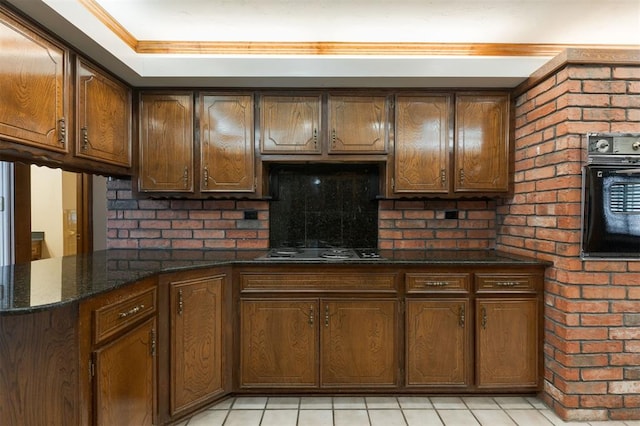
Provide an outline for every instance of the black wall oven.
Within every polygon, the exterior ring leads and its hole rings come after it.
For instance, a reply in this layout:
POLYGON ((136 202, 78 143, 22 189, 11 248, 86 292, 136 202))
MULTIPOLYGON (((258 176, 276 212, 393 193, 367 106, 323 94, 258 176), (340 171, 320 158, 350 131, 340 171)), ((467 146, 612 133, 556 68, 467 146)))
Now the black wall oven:
POLYGON ((583 259, 603 258, 640 260, 640 134, 587 134, 588 150, 588 162, 583 169, 583 187, 582 246, 581 255, 583 259))

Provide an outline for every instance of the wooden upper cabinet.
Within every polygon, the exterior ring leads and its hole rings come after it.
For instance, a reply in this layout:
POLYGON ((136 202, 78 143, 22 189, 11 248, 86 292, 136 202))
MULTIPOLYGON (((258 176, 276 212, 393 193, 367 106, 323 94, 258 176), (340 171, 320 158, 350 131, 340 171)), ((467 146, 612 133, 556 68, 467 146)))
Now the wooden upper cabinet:
POLYGON ((455 108, 455 132, 456 136, 455 149, 455 157, 456 173, 454 188, 455 192, 480 192, 484 191, 499 192, 508 190, 509 176, 509 96, 505 94, 457 94, 455 108))
POLYGON ((450 176, 449 133, 452 101, 450 95, 436 95, 422 96, 400 95, 396 97, 395 108, 396 117, 395 122, 394 193, 448 193, 450 176))
POLYGON ((77 100, 77 118, 76 156, 83 157, 127 167, 131 166, 131 89, 82 59, 78 59, 76 70, 77 100))
POLYGON ((236 94, 230 95, 204 94, 200 97, 200 129, 201 147, 200 192, 253 192, 255 188, 254 121, 254 103, 252 94, 236 94))
POLYGON ((260 149, 262 154, 278 154, 283 153, 306 154, 320 154, 322 150, 320 137, 321 127, 321 95, 308 96, 263 95, 260 101, 260 149))
POLYGON ((329 135, 328 153, 337 154, 346 153, 379 154, 385 154, 387 149, 388 129, 389 101, 387 96, 345 96, 329 95, 328 102, 329 119, 328 129, 329 135))
POLYGON ((140 99, 139 175, 138 180, 138 191, 177 192, 193 192, 194 186, 193 147, 194 142, 193 133, 193 93, 142 93, 140 99))
POLYGON ((0 11, 0 62, 2 70, 0 81, 0 138, 63 153, 68 152, 69 108, 69 95, 71 91, 68 75, 68 51, 60 45, 22 24, 11 16, 0 11))

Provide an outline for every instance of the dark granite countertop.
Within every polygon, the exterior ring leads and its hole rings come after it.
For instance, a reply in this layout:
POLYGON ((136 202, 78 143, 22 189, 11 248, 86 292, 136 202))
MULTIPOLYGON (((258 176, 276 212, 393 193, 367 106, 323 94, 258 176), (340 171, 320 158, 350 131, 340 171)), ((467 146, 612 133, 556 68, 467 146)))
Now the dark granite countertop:
POLYGON ((267 250, 149 250, 115 249, 94 252, 86 255, 68 256, 0 267, 0 315, 28 313, 52 308, 84 299, 159 273, 233 264, 254 265, 321 264, 431 265, 480 264, 503 265, 547 265, 542 261, 491 250, 380 250, 383 259, 371 260, 364 259, 326 260, 256 259, 265 254, 267 250))

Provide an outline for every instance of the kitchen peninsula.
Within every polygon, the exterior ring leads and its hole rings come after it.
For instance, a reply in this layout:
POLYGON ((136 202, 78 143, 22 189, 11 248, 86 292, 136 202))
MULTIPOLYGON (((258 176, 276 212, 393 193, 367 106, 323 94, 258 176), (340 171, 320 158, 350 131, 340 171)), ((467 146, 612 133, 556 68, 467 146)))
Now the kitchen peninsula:
POLYGON ((534 393, 541 388, 541 329, 544 262, 489 250, 456 251, 382 250, 382 259, 320 260, 260 260, 266 250, 108 250, 85 255, 48 259, 2 268, 1 349, 0 414, 11 423, 53 421, 59 424, 102 424, 124 415, 140 424, 169 424, 229 394, 442 392, 457 393, 507 392, 534 393))

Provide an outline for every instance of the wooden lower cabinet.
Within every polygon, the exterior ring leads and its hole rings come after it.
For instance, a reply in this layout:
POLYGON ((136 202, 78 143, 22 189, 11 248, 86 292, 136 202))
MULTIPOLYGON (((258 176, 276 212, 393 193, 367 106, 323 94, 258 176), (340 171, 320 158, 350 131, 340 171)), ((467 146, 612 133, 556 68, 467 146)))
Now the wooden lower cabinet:
POLYGON ((397 382, 398 361, 396 355, 397 301, 393 300, 362 299, 358 300, 342 300, 322 299, 321 304, 323 318, 321 322, 321 383, 322 387, 377 386, 395 386, 397 382))
POLYGON ((456 299, 420 299, 406 300, 406 387, 464 387, 470 385, 471 381, 470 349, 471 341, 471 319, 469 313, 469 300, 464 298, 456 299))
POLYGON ((156 317, 151 317, 143 323, 93 352, 94 366, 94 416, 96 425, 112 425, 121 424, 125 418, 128 424, 143 425, 154 425, 156 390, 155 372, 156 368, 155 354, 156 346, 155 336, 156 330, 156 317))
POLYGON ((318 353, 318 299, 295 299, 277 300, 242 300, 240 305, 241 325, 240 336, 241 340, 240 387, 318 387, 317 365, 318 353))
POLYGON ((223 329, 223 317, 224 303, 223 292, 226 274, 214 275, 172 282, 170 286, 170 349, 171 353, 170 374, 170 414, 174 416, 219 394, 224 392, 223 355, 224 340, 223 329))
POLYGON ((524 387, 537 388, 539 380, 539 335, 538 300, 533 298, 529 299, 510 299, 489 298, 476 300, 476 379, 478 388, 520 388, 524 387))
POLYGON ((327 388, 396 386, 398 361, 396 354, 397 300, 358 299, 344 300, 310 298, 306 299, 245 299, 241 301, 240 388, 263 387, 309 388, 327 388))

